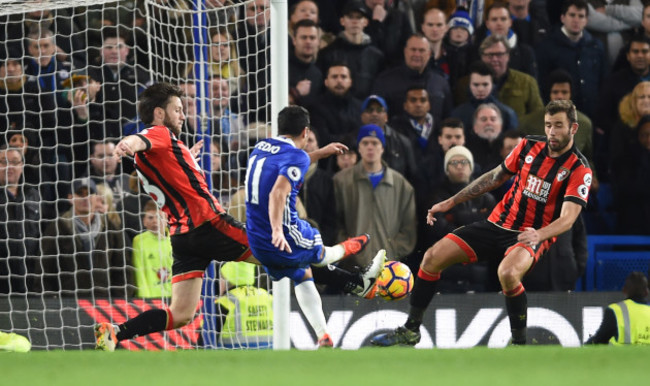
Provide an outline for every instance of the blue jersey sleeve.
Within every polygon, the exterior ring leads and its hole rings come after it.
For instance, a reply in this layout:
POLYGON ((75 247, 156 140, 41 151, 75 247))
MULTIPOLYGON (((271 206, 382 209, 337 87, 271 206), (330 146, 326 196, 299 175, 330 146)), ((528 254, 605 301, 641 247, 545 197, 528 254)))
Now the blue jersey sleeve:
POLYGON ((286 153, 284 161, 280 167, 279 174, 285 176, 290 182, 293 189, 299 189, 310 164, 310 159, 307 153, 300 149, 294 149, 294 150, 286 153))

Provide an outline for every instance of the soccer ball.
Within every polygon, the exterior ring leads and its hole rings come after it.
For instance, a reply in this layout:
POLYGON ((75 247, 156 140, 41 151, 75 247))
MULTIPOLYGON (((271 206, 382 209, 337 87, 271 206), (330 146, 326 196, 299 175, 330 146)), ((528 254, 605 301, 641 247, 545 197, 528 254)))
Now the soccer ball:
POLYGON ((406 264, 396 261, 387 261, 377 281, 377 295, 378 295, 386 300, 399 300, 404 298, 412 291, 414 284, 414 279, 411 271, 406 264))

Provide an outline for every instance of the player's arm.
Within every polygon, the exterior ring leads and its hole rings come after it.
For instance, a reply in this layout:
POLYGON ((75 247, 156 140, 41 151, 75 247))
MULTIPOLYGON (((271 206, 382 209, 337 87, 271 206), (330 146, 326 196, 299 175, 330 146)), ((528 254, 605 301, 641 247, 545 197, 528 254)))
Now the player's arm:
POLYGON ((543 241, 559 235, 569 230, 580 214, 583 206, 573 201, 564 201, 561 208, 560 216, 555 220, 546 226, 536 230, 533 228, 526 228, 518 237, 518 241, 526 244, 535 245, 543 241))
POLYGON ((349 150, 347 146, 341 143, 333 142, 324 147, 318 149, 309 153, 308 154, 310 158, 310 162, 312 163, 335 154, 342 154, 349 150))
POLYGON ((494 189, 501 185, 506 181, 511 178, 512 174, 501 165, 485 173, 471 183, 453 196, 432 206, 428 211, 427 218, 427 224, 432 225, 436 220, 434 215, 439 212, 446 212, 450 210, 456 205, 468 201, 494 189))
POLYGON ((143 151, 147 149, 147 143, 143 140, 141 136, 137 135, 129 135, 121 140, 116 146, 114 153, 114 157, 120 162, 121 157, 128 155, 129 156, 133 156, 135 153, 143 151))
POLYGON ((282 251, 292 252, 290 247, 284 235, 283 228, 283 216, 287 197, 289 196, 292 188, 290 181, 284 176, 279 174, 269 195, 269 218, 272 231, 272 244, 277 248, 282 251))

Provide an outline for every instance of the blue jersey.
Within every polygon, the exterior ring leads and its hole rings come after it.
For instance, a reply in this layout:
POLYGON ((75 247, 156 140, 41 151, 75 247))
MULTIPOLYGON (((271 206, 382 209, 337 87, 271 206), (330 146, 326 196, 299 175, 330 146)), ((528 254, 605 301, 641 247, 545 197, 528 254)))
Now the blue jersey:
POLYGON ((319 260, 322 247, 322 241, 320 233, 307 222, 298 218, 296 207, 296 201, 297 195, 304 181, 304 177, 310 164, 310 158, 304 150, 296 148, 292 140, 282 137, 278 137, 263 140, 257 143, 249 158, 245 181, 246 199, 246 226, 249 243, 254 255, 265 267, 306 267, 311 263, 319 260), (292 254, 278 250, 271 242, 272 231, 269 216, 269 195, 279 175, 286 177, 291 184, 292 188, 285 204, 283 219, 283 228, 285 237, 293 252, 292 254))

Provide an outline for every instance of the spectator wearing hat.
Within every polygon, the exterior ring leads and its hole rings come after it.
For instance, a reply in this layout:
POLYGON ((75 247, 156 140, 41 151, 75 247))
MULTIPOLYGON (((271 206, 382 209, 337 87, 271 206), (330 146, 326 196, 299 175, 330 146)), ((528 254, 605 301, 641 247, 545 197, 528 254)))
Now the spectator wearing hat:
POLYGON ((403 107, 406 91, 412 84, 424 84, 429 96, 431 107, 430 112, 434 120, 434 126, 437 128, 441 121, 448 116, 452 109, 451 94, 449 84, 444 77, 427 66, 431 55, 431 49, 428 39, 423 35, 418 33, 411 36, 408 40, 404 50, 405 64, 382 72, 376 80, 373 90, 373 94, 380 95, 385 99, 392 114, 397 116, 403 113, 403 107))
POLYGON ((96 185, 90 178, 74 179, 69 197, 72 206, 45 229, 41 244, 42 258, 36 269, 40 275, 37 284, 44 292, 63 297, 94 298, 98 297, 121 298, 132 295, 134 291, 131 259, 125 256, 122 231, 116 228, 106 215, 107 208, 102 196, 98 196, 96 185))
POLYGON ((474 33, 473 22, 468 12, 463 8, 458 8, 450 17, 448 23, 448 40, 449 44, 460 47, 471 43, 474 33))
POLYGON ((403 176, 392 169, 381 159, 387 141, 384 132, 378 125, 366 124, 359 129, 357 140, 361 161, 352 167, 338 172, 334 177, 334 186, 338 235, 337 240, 344 240, 357 232, 366 232, 372 237, 364 251, 338 263, 342 268, 363 267, 369 264, 377 250, 384 248, 389 259, 398 260, 406 258, 416 246, 416 236, 415 199, 413 187, 403 176))
POLYGON ((361 108, 361 121, 363 125, 373 124, 380 127, 385 136, 383 159, 389 167, 398 172, 408 179, 411 184, 415 185, 418 180, 418 173, 417 166, 414 155, 414 150, 408 137, 394 129, 388 123, 388 107, 386 101, 381 97, 377 95, 371 95, 363 101, 361 108))
MULTIPOLYGON (((436 242, 455 229, 473 222, 486 219, 496 204, 494 197, 489 193, 458 205, 448 212, 435 214, 436 222, 435 226, 420 226, 420 238, 423 249, 436 242)), ((427 198, 426 207, 430 207, 435 203, 452 197, 471 182, 474 169, 474 158, 471 151, 464 146, 460 145, 449 148, 444 158, 444 167, 445 177, 441 183, 427 198)), ((467 292, 471 291, 480 292, 484 291, 487 274, 487 265, 483 264, 459 265, 448 268, 442 276, 440 292, 467 292)))
POLYGON ((406 14, 394 4, 388 5, 389 1, 385 0, 364 0, 364 4, 368 11, 368 25, 363 31, 370 36, 372 43, 382 51, 386 59, 386 64, 389 66, 399 65, 403 59, 402 50, 409 36, 414 32, 406 14))
POLYGON ((455 88, 457 83, 460 78, 468 74, 469 66, 471 62, 472 48, 472 40, 474 32, 473 23, 467 11, 462 8, 458 8, 451 16, 449 20, 447 32, 443 40, 443 45, 445 50, 450 71, 449 81, 451 89, 455 88))
POLYGON ((372 44, 372 38, 363 31, 368 25, 370 15, 368 10, 361 0, 348 0, 344 7, 340 21, 343 29, 334 41, 319 53, 317 63, 323 73, 334 63, 347 63, 353 81, 351 93, 358 98, 364 98, 370 93, 377 75, 384 69, 385 57, 381 50, 372 44))
POLYGON ((346 136, 351 136, 361 124, 359 113, 361 109, 361 100, 357 99, 351 92, 351 88, 354 81, 349 66, 343 62, 334 63, 325 71, 324 89, 317 99, 318 103, 308 106, 311 118, 311 123, 320 130, 323 143, 338 142, 344 141, 346 136))

